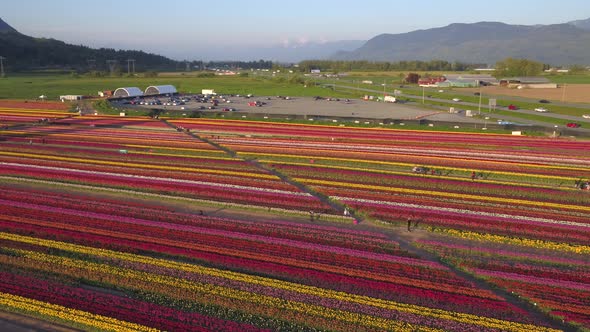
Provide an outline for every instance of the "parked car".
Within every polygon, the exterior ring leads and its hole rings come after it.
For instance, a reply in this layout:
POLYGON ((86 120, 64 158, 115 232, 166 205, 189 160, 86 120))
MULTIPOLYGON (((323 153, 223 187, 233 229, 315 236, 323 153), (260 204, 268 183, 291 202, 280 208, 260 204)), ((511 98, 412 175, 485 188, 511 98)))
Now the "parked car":
POLYGON ((510 110, 518 110, 518 106, 511 104, 508 106, 509 111, 510 110))
POLYGON ((569 128, 578 128, 582 126, 578 123, 567 123, 566 127, 567 126, 569 128))
POLYGON ((498 125, 512 125, 515 123, 511 122, 502 120, 498 120, 498 125))
POLYGON ((586 119, 590 119, 590 114, 586 114, 582 115, 582 117, 586 119))
POLYGON ((536 112, 540 112, 544 113, 549 111, 547 109, 542 107, 539 107, 534 109, 536 112))
POLYGON ((538 103, 550 103, 550 101, 544 99, 542 99, 538 101, 540 102, 538 103))
POLYGON ((458 98, 453 98, 452 101, 456 102, 460 102, 461 100, 458 98))

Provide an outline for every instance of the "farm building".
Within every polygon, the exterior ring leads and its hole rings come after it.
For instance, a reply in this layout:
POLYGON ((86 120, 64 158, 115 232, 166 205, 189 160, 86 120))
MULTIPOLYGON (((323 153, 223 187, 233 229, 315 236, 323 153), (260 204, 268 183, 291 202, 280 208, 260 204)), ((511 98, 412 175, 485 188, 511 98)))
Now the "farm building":
POLYGON ((144 94, 143 93, 139 88, 135 87, 125 87, 123 88, 117 88, 114 93, 113 97, 117 98, 136 97, 141 96, 144 94))
POLYGON ((446 78, 442 76, 439 76, 435 77, 427 77, 421 78, 417 81, 419 86, 430 87, 436 87, 440 85, 437 85, 446 80, 446 78))
POLYGON ((512 77, 510 78, 505 78, 500 80, 500 86, 512 88, 557 88, 557 84, 551 82, 545 77, 512 77))
POLYGON ((484 74, 449 74, 444 76, 450 84, 450 86, 459 87, 476 87, 480 85, 494 85, 498 84, 497 79, 490 75, 484 74))
POLYGON ((462 79, 453 79, 451 80, 447 80, 443 82, 438 83, 436 86, 441 87, 467 87, 465 88, 472 87, 476 87, 480 85, 480 81, 474 80, 468 79, 470 80, 462 79))
POLYGON ((172 85, 162 85, 158 86, 150 86, 146 89, 144 94, 147 95, 157 95, 174 94, 178 93, 176 88, 172 85))

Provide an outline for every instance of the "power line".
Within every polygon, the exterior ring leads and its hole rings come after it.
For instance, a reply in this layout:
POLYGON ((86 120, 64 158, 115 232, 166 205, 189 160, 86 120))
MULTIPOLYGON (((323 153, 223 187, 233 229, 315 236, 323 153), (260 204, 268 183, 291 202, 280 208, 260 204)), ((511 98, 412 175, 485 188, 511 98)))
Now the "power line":
POLYGON ((92 70, 96 68, 96 59, 87 59, 88 67, 89 70, 92 70))
POLYGON ((107 65, 109 69, 111 77, 113 75, 114 75, 115 68, 118 63, 118 61, 116 60, 106 60, 107 65))
POLYGON ((3 60, 7 59, 5 57, 1 56, 0 57, 0 77, 4 78, 5 76, 3 61, 3 60))
POLYGON ((128 75, 131 75, 131 73, 135 74, 135 59, 127 59, 127 63, 128 75), (130 71, 130 64, 132 64, 132 71, 130 71))

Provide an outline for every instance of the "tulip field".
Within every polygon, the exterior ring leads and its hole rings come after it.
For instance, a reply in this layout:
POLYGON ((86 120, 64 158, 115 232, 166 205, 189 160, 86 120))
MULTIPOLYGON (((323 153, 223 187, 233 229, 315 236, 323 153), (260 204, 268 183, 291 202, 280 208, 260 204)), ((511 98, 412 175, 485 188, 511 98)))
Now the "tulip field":
POLYGON ((590 178, 590 142, 565 139, 515 137, 506 135, 429 132, 207 119, 155 119, 102 116, 71 116, 52 109, 37 113, 17 108, 0 112, 0 199, 0 310, 81 330, 110 331, 549 331, 590 329, 590 191, 578 189, 575 185, 590 178), (38 117, 52 112, 51 122, 38 122, 38 117))

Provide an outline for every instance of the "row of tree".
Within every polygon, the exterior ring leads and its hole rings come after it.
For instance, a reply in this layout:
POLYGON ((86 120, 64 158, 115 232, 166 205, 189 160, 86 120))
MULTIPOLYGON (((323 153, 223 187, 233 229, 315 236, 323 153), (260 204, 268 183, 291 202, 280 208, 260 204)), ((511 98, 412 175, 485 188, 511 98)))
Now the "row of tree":
POLYGON ((345 61, 323 60, 307 60, 299 63, 299 69, 303 72, 308 72, 313 69, 318 69, 322 71, 340 72, 347 71, 436 71, 468 71, 486 65, 480 64, 471 64, 459 62, 450 62, 442 60, 418 61, 379 62, 359 60, 360 61, 345 61))

